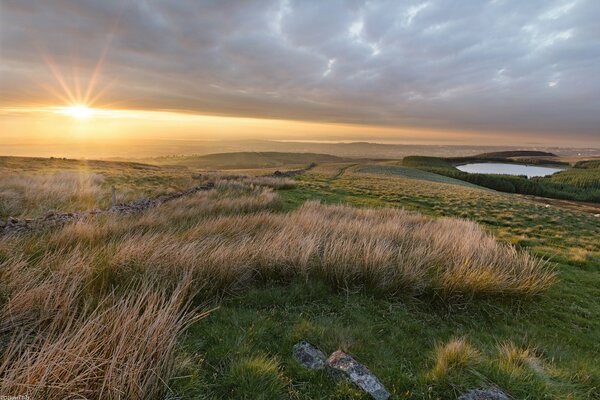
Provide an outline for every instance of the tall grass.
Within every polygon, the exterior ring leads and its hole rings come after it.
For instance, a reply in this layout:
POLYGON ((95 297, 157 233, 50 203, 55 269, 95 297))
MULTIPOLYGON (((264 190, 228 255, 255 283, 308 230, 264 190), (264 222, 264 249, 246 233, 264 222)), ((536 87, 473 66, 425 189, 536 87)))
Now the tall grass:
MULTIPOLYGON (((482 295, 532 295, 544 290, 553 282, 553 274, 543 262, 496 240, 475 223, 456 219, 430 219, 417 214, 395 209, 372 210, 308 203, 299 209, 287 214, 262 212, 249 215, 228 215, 202 219, 194 224, 188 221, 188 228, 177 236, 152 229, 126 236, 111 253, 109 264, 115 271, 134 266, 138 270, 154 271, 159 268, 165 276, 190 271, 215 289, 225 291, 246 286, 259 279, 322 278, 338 288, 364 288, 372 292, 389 295, 435 292, 444 298, 457 294, 482 295)), ((188 202, 188 214, 195 212, 188 202)))
MULTIPOLYGON (((386 296, 435 294, 445 299, 457 294, 480 295, 533 295, 550 286, 554 276, 545 263, 496 240, 475 223, 456 219, 433 219, 398 209, 360 209, 309 202, 293 212, 281 213, 278 196, 269 189, 257 188, 253 184, 221 181, 213 191, 182 198, 139 215, 110 215, 66 225, 62 229, 0 239, 0 393, 12 395, 27 394, 36 398, 79 397, 117 399, 155 398, 165 393, 172 372, 176 338, 197 316, 191 304, 198 306, 215 296, 249 287, 258 282, 300 279, 323 279, 337 289, 358 288, 386 296)), ((277 369, 269 367, 274 377, 277 369)))
POLYGON ((61 209, 70 210, 75 207, 80 209, 93 208, 106 193, 103 193, 101 186, 104 180, 103 175, 91 173, 64 171, 48 174, 26 174, 7 171, 2 171, 0 178, 0 217, 38 216, 49 210, 57 210, 61 209))
POLYGON ((1 322, 0 331, 4 342, 0 362, 0 389, 3 394, 14 396, 23 395, 43 399, 70 398, 141 399, 156 398, 165 392, 165 384, 173 371, 174 353, 178 335, 191 323, 205 315, 196 313, 188 307, 190 281, 183 278, 174 291, 168 291, 148 281, 135 285, 120 293, 111 292, 98 299, 91 299, 84 295, 87 270, 73 264, 66 265, 73 270, 50 273, 47 277, 15 291, 0 313, 1 322))
POLYGON ((433 356, 434 360, 434 365, 430 373, 430 377, 435 380, 442 380, 447 378, 453 372, 467 368, 477 363, 480 357, 480 353, 464 338, 452 338, 446 343, 440 343, 435 347, 433 356))

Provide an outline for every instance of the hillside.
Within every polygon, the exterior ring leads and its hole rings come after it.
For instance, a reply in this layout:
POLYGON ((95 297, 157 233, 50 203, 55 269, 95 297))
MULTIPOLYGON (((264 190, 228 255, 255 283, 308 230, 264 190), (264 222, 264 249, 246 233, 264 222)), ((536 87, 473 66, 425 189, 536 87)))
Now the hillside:
POLYGON ((484 153, 473 156, 475 158, 500 158, 523 157, 558 157, 554 153, 542 151, 522 150, 515 150, 511 151, 504 151, 492 152, 484 153))
MULTIPOLYGON (((494 385, 515 399, 592 399, 600 396, 600 368, 596 360, 600 350, 600 276, 599 218, 589 213, 539 203, 391 161, 324 162, 292 179, 232 172, 200 173, 193 168, 41 159, 5 159, 0 182, 0 203, 14 206, 13 216, 47 221, 45 214, 108 207, 111 186, 136 204, 136 199, 151 198, 150 207, 69 217, 67 222, 0 237, 0 355, 0 392, 35 395, 40 398, 65 398, 75 393, 84 398, 276 399, 366 399, 360 390, 325 373, 301 368, 292 355, 292 346, 305 339, 328 354, 341 348, 369 368, 392 394, 391 399, 454 399, 466 390, 494 385)), ((437 159, 412 159, 418 165, 445 165, 437 159)))
POLYGON ((246 169, 261 168, 306 166, 312 163, 319 163, 340 162, 346 159, 339 157, 326 154, 308 153, 264 152, 235 152, 233 153, 221 153, 205 155, 172 157, 165 157, 147 160, 151 163, 159 165, 164 165, 183 166, 196 168, 217 169, 246 169))
MULTIPOLYGON (((477 185, 504 192, 538 196, 567 200, 591 202, 600 202, 600 171, 594 162, 581 162, 572 167, 548 176, 531 178, 520 176, 492 174, 472 173, 463 172, 456 168, 455 165, 474 162, 487 162, 491 161, 521 163, 525 161, 506 158, 482 158, 478 156, 445 158, 431 157, 411 156, 403 159, 403 165, 410 167, 464 181, 477 185)), ((553 161, 541 159, 540 164, 557 164, 553 161)))

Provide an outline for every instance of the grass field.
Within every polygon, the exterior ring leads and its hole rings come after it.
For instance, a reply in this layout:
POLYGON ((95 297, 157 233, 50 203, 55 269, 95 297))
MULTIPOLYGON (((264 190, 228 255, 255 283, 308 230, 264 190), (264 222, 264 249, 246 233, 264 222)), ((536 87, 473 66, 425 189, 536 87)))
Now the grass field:
POLYGON ((111 201, 111 187, 116 187, 118 202, 128 202, 139 198, 181 191, 190 187, 194 184, 190 171, 182 168, 162 168, 146 164, 126 162, 88 161, 57 159, 5 157, 0 157, 0 220, 8 217, 25 218, 39 217, 50 211, 69 212, 108 207, 111 201))
MULTIPOLYGON (((0 239, 0 304, 3 318, 0 327, 0 394, 35 393, 36 398, 54 398, 75 393, 91 398, 163 398, 170 395, 193 399, 363 399, 363 395, 350 385, 333 381, 325 373, 302 370, 291 357, 291 347, 304 338, 329 353, 341 347, 369 367, 392 393, 394 399, 453 399, 464 389, 496 384, 516 399, 595 399, 600 397, 600 247, 600 219, 588 213, 551 206, 390 163, 359 162, 326 163, 297 177, 294 186, 274 180, 205 176, 218 182, 215 190, 180 199, 140 215, 103 217, 17 238, 0 239)), ((66 185, 77 193, 88 186, 101 188, 91 204, 103 205, 105 189, 116 183, 134 195, 167 192, 194 182, 195 169, 153 167, 136 164, 4 159, 1 167, 27 181, 36 194, 22 215, 42 214, 52 181, 30 178, 67 173, 87 174, 83 185, 66 185)), ((86 207, 88 202, 58 199, 55 208, 86 207)))
MULTIPOLYGON (((524 176, 519 176, 496 174, 468 173, 461 171, 454 166, 474 162, 501 162, 533 164, 555 166, 563 168, 568 164, 555 158, 506 158, 490 157, 484 154, 479 156, 446 158, 415 156, 407 157, 402 160, 404 166, 453 178, 503 192, 539 196, 558 199, 600 203, 600 165, 595 160, 577 161, 573 166, 548 176, 528 178, 524 176)), ((493 155, 502 153, 490 153, 493 155)))
POLYGON ((275 168, 282 167, 290 168, 297 167, 303 167, 311 163, 327 163, 344 161, 343 158, 326 154, 308 153, 259 152, 237 152, 235 153, 223 153, 193 156, 180 156, 155 158, 146 160, 151 164, 182 166, 197 168, 206 168, 224 170, 275 168))

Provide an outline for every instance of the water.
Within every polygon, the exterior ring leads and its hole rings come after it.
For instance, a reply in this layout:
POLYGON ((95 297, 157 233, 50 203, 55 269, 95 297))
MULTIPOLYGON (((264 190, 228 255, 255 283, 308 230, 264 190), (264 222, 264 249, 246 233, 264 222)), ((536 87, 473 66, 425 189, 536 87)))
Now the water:
POLYGON ((457 166, 456 168, 464 172, 473 173, 496 174, 519 175, 524 175, 529 178, 534 177, 538 177, 550 175, 560 171, 562 169, 548 167, 532 166, 520 164, 498 163, 473 163, 457 166))

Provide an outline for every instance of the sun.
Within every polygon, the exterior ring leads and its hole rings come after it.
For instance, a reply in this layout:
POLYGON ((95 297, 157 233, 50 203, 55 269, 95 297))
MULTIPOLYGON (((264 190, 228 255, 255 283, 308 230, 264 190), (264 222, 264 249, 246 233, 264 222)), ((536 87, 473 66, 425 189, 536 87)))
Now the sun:
POLYGON ((84 105, 79 104, 77 105, 67 106, 61 108, 60 112, 64 114, 72 117, 79 120, 84 120, 90 118, 94 114, 94 110, 84 105))

